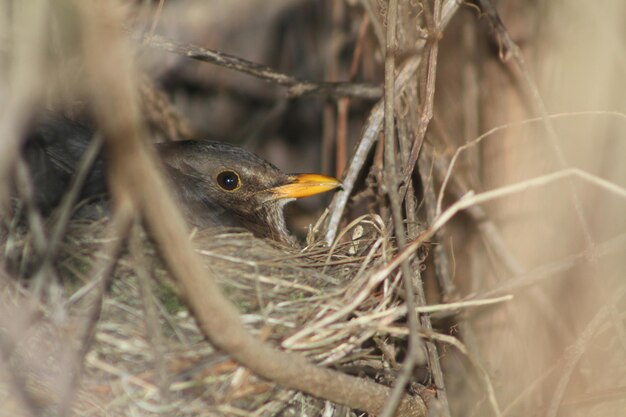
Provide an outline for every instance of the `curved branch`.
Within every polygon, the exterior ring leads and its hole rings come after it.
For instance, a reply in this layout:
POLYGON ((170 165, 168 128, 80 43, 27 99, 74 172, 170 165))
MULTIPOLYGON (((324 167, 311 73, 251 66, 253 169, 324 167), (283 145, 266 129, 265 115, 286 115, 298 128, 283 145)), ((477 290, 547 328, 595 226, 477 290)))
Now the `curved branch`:
POLYGON ((267 66, 256 63, 222 52, 201 47, 196 45, 179 43, 158 35, 144 37, 144 41, 147 45, 193 59, 213 64, 253 76, 262 80, 277 84, 288 88, 287 95, 293 97, 316 94, 337 97, 349 96, 367 99, 379 99, 382 95, 382 86, 370 83, 324 82, 318 83, 304 80, 279 72, 267 66))
MULTIPOLYGON (((96 2, 81 2, 76 4, 82 15, 83 44, 86 70, 94 97, 97 118, 103 130, 110 163, 108 172, 111 191, 116 203, 130 203, 139 208, 173 276, 182 288, 203 332, 214 345, 228 353, 231 357, 258 375, 287 387, 373 414, 380 412, 389 394, 389 388, 365 379, 353 377, 314 365, 301 356, 276 350, 252 336, 241 322, 238 311, 222 294, 216 282, 199 260, 187 235, 187 228, 156 166, 152 152, 143 145, 141 138, 140 116, 135 98, 131 95, 134 78, 131 71, 119 71, 119 67, 132 69, 131 56, 124 47, 122 33, 109 30, 120 20, 107 5, 96 2)), ((426 407, 422 399, 404 394, 397 415, 422 417, 426 415, 426 407)))

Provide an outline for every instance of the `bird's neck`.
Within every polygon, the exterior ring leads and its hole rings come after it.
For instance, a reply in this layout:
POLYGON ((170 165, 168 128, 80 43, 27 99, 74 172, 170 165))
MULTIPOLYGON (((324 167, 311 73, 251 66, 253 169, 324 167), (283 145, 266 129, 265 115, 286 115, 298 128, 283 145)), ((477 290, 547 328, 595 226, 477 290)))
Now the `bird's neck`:
POLYGON ((248 216, 240 218, 245 227, 253 232, 257 236, 271 239, 291 247, 298 247, 297 239, 288 231, 283 211, 286 201, 270 204, 263 204, 255 213, 255 219, 248 216))

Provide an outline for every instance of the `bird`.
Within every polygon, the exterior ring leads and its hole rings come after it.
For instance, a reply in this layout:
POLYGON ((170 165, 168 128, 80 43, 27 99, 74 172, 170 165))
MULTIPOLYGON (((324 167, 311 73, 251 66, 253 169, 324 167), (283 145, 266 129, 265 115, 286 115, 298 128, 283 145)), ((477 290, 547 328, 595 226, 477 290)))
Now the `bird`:
MULTIPOLYGON (((312 173, 286 174, 269 162, 242 148, 223 142, 204 140, 182 140, 154 144, 172 191, 189 226, 201 229, 218 226, 242 228, 252 232, 256 237, 267 238, 291 246, 296 245, 297 240, 287 229, 284 213, 284 205, 295 200, 335 189, 341 186, 341 182, 333 177, 312 173)), ((95 133, 92 128, 58 114, 46 114, 36 120, 28 132, 23 153, 29 167, 36 192, 36 203, 45 214, 57 206, 89 142, 95 133)), ((105 162, 100 156, 92 167, 81 192, 81 200, 106 193, 105 162)))

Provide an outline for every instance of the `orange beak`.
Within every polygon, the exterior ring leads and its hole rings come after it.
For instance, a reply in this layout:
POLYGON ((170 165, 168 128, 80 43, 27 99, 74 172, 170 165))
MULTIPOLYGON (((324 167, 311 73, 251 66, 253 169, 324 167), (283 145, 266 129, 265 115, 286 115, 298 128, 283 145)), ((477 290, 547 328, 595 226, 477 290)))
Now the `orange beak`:
POLYGON ((270 189, 270 191, 275 195, 275 199, 281 199, 285 198, 296 199, 310 196, 325 192, 339 187, 343 184, 335 178, 318 174, 297 174, 290 177, 290 181, 286 184, 270 189))

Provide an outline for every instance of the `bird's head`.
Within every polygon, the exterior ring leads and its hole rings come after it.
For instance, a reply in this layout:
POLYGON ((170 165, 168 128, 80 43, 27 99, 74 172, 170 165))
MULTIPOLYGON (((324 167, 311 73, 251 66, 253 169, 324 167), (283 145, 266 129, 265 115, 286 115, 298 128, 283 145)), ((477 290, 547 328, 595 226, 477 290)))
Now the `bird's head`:
POLYGON ((159 145, 158 150, 171 175, 173 185, 191 223, 201 227, 213 225, 243 226, 259 236, 272 238, 285 243, 292 243, 293 239, 286 229, 283 212, 284 203, 297 199, 321 193, 338 187, 342 184, 337 179, 317 174, 285 174, 273 165, 248 151, 225 143, 204 141, 179 141, 159 145))

